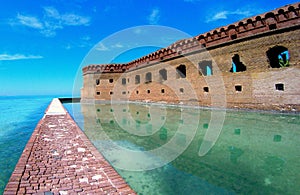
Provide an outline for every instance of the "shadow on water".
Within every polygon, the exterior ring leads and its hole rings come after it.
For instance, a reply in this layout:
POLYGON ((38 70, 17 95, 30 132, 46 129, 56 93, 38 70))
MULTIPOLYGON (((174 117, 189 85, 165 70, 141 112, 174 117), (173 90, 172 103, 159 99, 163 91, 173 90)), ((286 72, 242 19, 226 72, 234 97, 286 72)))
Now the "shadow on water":
MULTIPOLYGON (((164 165, 151 170, 139 171, 129 171, 115 167, 131 186, 135 190, 140 194, 201 194, 205 193, 212 194, 300 194, 300 188, 297 183, 300 179, 300 145, 298 144, 300 136, 300 116, 236 111, 227 111, 222 130, 213 147, 203 156, 199 156, 199 149, 204 141, 205 135, 210 128, 211 110, 205 110, 170 107, 159 108, 157 113, 153 114, 149 106, 133 104, 125 105, 116 105, 120 108, 113 108, 109 105, 81 105, 84 132, 94 144, 112 164, 120 160, 119 156, 113 153, 112 146, 107 145, 108 141, 112 141, 117 145, 133 151, 149 151, 163 146, 174 139, 177 146, 183 146, 188 143, 188 147, 175 159, 164 165), (178 127, 185 126, 188 133, 192 118, 199 113, 197 130, 191 142, 188 142, 189 135, 185 131, 178 133, 178 127), (184 113, 189 117, 183 118, 184 113)), ((145 163, 145 159, 139 158, 130 162, 145 163)), ((155 154, 155 159, 166 159, 163 155, 155 154)))

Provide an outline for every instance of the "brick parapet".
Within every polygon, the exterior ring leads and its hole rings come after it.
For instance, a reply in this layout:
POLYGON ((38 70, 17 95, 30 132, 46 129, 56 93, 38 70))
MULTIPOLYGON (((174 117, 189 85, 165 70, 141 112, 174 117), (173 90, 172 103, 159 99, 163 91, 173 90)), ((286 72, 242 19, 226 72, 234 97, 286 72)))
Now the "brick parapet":
POLYGON ((208 49, 215 46, 236 40, 254 36, 255 35, 265 33, 271 31, 276 31, 295 26, 299 26, 300 22, 300 3, 297 3, 288 5, 269 12, 248 18, 226 26, 215 29, 203 34, 198 35, 194 37, 178 41, 165 48, 160 49, 154 52, 128 63, 120 64, 95 64, 87 66, 82 69, 84 75, 91 73, 121 73, 133 69, 142 67, 162 61, 188 54, 206 48, 208 49))

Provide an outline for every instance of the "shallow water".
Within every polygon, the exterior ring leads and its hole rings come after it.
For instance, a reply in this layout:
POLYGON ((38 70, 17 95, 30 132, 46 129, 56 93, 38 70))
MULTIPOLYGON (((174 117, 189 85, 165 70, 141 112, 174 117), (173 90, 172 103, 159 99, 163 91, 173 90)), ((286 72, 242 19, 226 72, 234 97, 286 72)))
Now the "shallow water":
POLYGON ((66 107, 92 142, 121 175, 138 194, 300 194, 300 188, 299 184, 300 178, 300 115, 277 114, 235 111, 224 111, 142 105, 133 104, 103 105, 93 105, 65 104, 66 107))
POLYGON ((26 96, 24 97, 0 97, 0 108, 1 112, 0 117, 0 179, 0 194, 2 194, 7 183, 19 159, 22 152, 38 122, 42 117, 46 109, 52 98, 47 96, 41 97, 26 96))

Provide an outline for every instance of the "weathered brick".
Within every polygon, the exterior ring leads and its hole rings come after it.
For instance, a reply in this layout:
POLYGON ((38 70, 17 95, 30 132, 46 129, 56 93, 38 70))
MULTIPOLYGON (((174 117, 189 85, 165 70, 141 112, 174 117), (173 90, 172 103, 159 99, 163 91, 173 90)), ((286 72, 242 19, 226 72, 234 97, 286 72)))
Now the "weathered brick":
POLYGON ((59 195, 59 191, 64 191, 70 194, 84 194, 88 193, 95 194, 104 194, 100 187, 104 187, 109 193, 118 191, 108 182, 106 177, 99 179, 101 181, 91 179, 96 175, 103 175, 103 171, 107 171, 106 175, 111 175, 113 179, 118 179, 115 181, 122 183, 122 179, 114 170, 103 158, 101 154, 96 150, 69 115, 53 115, 44 117, 39 123, 34 131, 30 140, 27 144, 25 149, 27 152, 22 154, 23 162, 24 166, 17 169, 18 165, 16 166, 16 170, 13 174, 5 190, 5 194, 30 194, 48 192, 52 192, 59 195), (44 138, 51 139, 51 144, 44 143, 44 138), (87 178, 88 182, 78 182, 82 178, 87 178), (78 147, 86 149, 84 152, 78 152, 78 147), (73 151, 67 155, 63 156, 67 150, 73 151), (99 171, 100 167, 105 167, 104 170, 99 171), (49 128, 50 125, 57 126, 49 128), (45 136, 37 136, 38 134, 45 136))

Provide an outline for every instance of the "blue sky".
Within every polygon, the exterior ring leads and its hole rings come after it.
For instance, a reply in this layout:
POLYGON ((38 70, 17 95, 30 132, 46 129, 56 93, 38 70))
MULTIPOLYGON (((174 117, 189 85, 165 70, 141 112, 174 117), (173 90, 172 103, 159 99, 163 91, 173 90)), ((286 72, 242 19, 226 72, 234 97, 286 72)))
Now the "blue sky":
MULTIPOLYGON (((125 29, 143 25, 161 25, 177 29, 193 36, 203 33, 218 27, 227 25, 238 20, 268 11, 284 5, 298 2, 291 0, 262 0, 258 1, 248 0, 215 1, 197 0, 167 0, 163 1, 155 0, 113 0, 109 1, 99 0, 75 0, 71 1, 57 0, 41 0, 37 1, 13 0, 1 0, 0 15, 0 95, 71 95, 73 91, 74 79, 81 75, 81 67, 83 59, 98 42, 115 33, 125 29)), ((150 50, 145 49, 127 53, 124 58, 124 62, 136 58, 154 49, 150 46, 150 50)), ((125 47, 121 44, 109 45, 98 44, 98 49, 104 50, 125 47)), ((172 43, 173 39, 162 44, 166 46, 172 43)), ((106 62, 94 62, 100 64, 106 62)), ((79 90, 75 90, 77 94, 79 90)))

